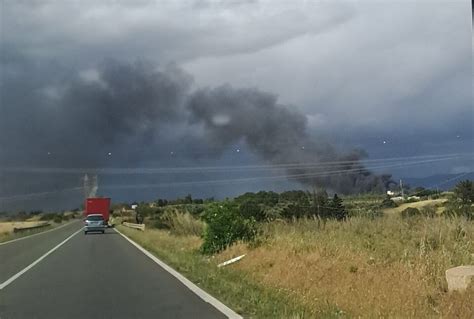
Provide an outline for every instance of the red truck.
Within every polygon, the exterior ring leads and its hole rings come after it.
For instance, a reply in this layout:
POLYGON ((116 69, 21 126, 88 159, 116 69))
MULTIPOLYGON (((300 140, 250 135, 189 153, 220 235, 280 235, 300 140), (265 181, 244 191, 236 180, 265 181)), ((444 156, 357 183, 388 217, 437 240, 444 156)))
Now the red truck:
POLYGON ((103 217, 106 224, 107 224, 109 220, 110 210, 110 205, 111 199, 109 198, 87 198, 85 202, 84 217, 86 219, 88 215, 93 214, 101 214, 103 217))

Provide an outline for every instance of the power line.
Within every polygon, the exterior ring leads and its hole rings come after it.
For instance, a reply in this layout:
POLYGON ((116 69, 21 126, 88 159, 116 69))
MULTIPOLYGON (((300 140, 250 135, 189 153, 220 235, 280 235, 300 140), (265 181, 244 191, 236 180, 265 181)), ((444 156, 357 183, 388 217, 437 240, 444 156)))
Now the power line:
POLYGON ((294 174, 275 176, 270 176, 254 177, 230 179, 223 179, 200 181, 194 181, 174 182, 166 183, 146 184, 124 185, 111 185, 101 186, 101 188, 112 189, 146 188, 153 188, 177 186, 196 185, 194 186, 212 184, 223 184, 258 181, 263 180, 271 180, 304 179, 309 179, 319 177, 327 177, 337 175, 356 173, 363 172, 372 169, 379 169, 401 167, 424 164, 436 162, 441 160, 430 160, 428 161, 421 161, 399 164, 386 165, 353 169, 338 170, 326 172, 294 174))
MULTIPOLYGON (((248 182, 265 180, 266 181, 272 180, 273 181, 297 179, 309 179, 319 177, 327 177, 337 175, 350 174, 379 169, 407 167, 408 166, 427 164, 441 161, 450 160, 457 157, 442 157, 440 158, 435 158, 419 161, 396 163, 385 165, 363 167, 351 169, 344 169, 313 173, 292 174, 288 174, 277 176, 267 176, 231 179, 223 179, 200 181, 189 181, 165 183, 129 185, 108 185, 102 186, 99 188, 112 189, 125 189, 154 188, 180 186, 193 186, 219 184, 226 184, 248 182)), ((0 197, 0 201, 9 201, 32 198, 72 191, 83 190, 82 186, 53 191, 16 195, 4 197, 0 197)), ((302 167, 294 167, 298 169, 302 167)))
POLYGON ((113 175, 151 174, 167 174, 178 173, 201 172, 229 172, 233 171, 237 172, 249 170, 257 171, 289 169, 296 168, 308 169, 315 168, 329 168, 335 166, 352 165, 350 164, 364 165, 378 163, 420 159, 454 159, 474 156, 474 153, 469 153, 465 154, 426 155, 420 156, 400 157, 360 160, 328 161, 321 162, 274 164, 234 166, 202 166, 180 167, 141 168, 51 168, 29 167, 10 167, 0 168, 0 171, 9 172, 49 173, 72 174, 92 173, 96 174, 113 175))

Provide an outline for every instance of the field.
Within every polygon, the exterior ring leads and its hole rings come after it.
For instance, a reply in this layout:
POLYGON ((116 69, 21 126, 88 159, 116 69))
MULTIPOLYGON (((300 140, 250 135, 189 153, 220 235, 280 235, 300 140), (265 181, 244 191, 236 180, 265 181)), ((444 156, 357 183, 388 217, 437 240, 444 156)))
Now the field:
MULTIPOLYGON (((262 318, 379 317, 402 318, 425 318, 429 317, 458 318, 472 318, 474 314, 474 287, 463 293, 448 293, 445 278, 445 270, 454 266, 474 264, 474 223, 463 217, 422 217, 401 218, 398 210, 380 217, 353 216, 343 221, 304 218, 284 221, 280 220, 261 224, 257 238, 251 243, 237 243, 217 254, 208 257, 198 252, 203 240, 199 237, 182 230, 178 232, 152 229, 142 233, 119 226, 121 230, 213 294, 246 316, 262 318), (216 264, 246 253, 242 260, 219 270, 216 264)), ((404 205, 418 207, 443 203, 439 201, 409 204, 404 205)))
POLYGON ((245 245, 235 245, 217 256, 219 262, 241 254, 247 254, 243 260, 231 267, 253 275, 256 281, 275 289, 283 289, 290 294, 294 294, 318 316, 327 312, 327 308, 334 308, 350 317, 430 317, 434 316, 471 318, 474 313, 473 299, 474 291, 461 295, 447 293, 444 270, 457 265, 474 263, 474 225, 462 219, 421 219, 409 221, 392 218, 381 218, 373 221, 361 218, 352 218, 345 222, 329 222, 324 225, 314 220, 304 220, 291 223, 269 224, 263 231, 262 243, 253 249, 245 245))
POLYGON ((45 222, 35 221, 25 221, 23 222, 0 222, 0 235, 5 235, 13 233, 13 229, 16 228, 30 227, 42 224, 45 222))
POLYGON ((394 213, 400 213, 405 209, 409 207, 420 209, 429 206, 436 207, 437 209, 436 208, 437 213, 442 213, 444 208, 443 205, 447 200, 446 198, 439 198, 441 199, 426 200, 422 200, 417 202, 409 203, 405 203, 398 206, 399 207, 386 209, 385 208, 384 212, 389 214, 394 213))
POLYGON ((58 226, 65 221, 67 221, 72 218, 74 218, 74 214, 70 212, 64 212, 66 213, 50 214, 42 214, 30 216, 24 220, 12 220, 12 218, 6 218, 0 219, 0 242, 3 242, 14 239, 30 235, 34 233, 39 233, 58 226), (30 227, 46 223, 46 222, 50 222, 50 226, 25 231, 17 233, 13 232, 14 228, 23 228, 30 227))

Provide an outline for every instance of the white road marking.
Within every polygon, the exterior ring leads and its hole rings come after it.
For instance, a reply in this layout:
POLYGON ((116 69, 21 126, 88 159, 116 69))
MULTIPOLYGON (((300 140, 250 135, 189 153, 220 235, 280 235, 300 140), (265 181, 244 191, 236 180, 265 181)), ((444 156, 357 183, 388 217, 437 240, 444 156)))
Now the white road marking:
POLYGON ((30 238, 36 236, 48 233, 62 228, 71 224, 75 222, 76 221, 72 221, 72 222, 67 223, 58 227, 53 228, 46 231, 37 233, 19 238, 4 242, 0 243, 0 246, 3 245, 18 241, 30 238))
POLYGON ((161 267, 168 272, 183 284, 194 293, 206 302, 213 306, 226 316, 231 319, 243 319, 243 317, 234 312, 234 311, 190 281, 185 277, 179 273, 162 261, 142 247, 134 241, 116 229, 113 229, 148 257, 161 267))
POLYGON ((80 232, 84 230, 81 228, 68 237, 60 243, 46 253, 29 265, 19 272, 0 284, 0 290, 4 289, 6 287, 36 265, 56 250, 63 245, 74 236, 80 232))

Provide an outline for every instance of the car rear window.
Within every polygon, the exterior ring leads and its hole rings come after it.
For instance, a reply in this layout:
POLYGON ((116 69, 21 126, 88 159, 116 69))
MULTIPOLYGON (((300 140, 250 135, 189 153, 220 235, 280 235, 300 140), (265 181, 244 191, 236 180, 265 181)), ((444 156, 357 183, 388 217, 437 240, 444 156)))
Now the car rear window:
POLYGON ((103 216, 95 215, 97 216, 89 216, 88 215, 87 220, 93 221, 96 221, 103 220, 103 216))

